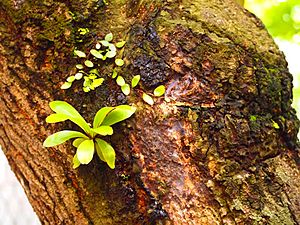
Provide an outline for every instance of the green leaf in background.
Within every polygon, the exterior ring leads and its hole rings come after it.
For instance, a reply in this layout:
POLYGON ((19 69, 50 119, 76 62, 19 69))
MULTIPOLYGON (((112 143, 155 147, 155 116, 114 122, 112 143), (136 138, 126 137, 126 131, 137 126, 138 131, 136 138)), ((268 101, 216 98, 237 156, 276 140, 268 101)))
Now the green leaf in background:
POLYGON ((80 127, 87 133, 89 133, 90 129, 89 125, 87 123, 84 119, 75 108, 66 102, 64 101, 53 101, 49 103, 50 108, 55 112, 59 114, 63 114, 69 117, 67 118, 76 124, 80 127))
POLYGON ((125 81, 123 77, 122 76, 118 76, 116 80, 117 84, 120 86, 121 86, 125 85, 125 81))
POLYGON ((116 56, 116 52, 114 51, 109 51, 105 54, 107 58, 112 58, 116 56))
POLYGON ((142 97, 144 101, 150 105, 153 105, 154 103, 154 101, 152 97, 145 93, 144 92, 142 97))
POLYGON ((163 95, 164 95, 165 91, 165 86, 163 85, 158 86, 157 88, 155 88, 154 92, 154 96, 159 97, 163 95))
POLYGON ((109 42, 112 41, 113 37, 113 34, 111 33, 107 34, 105 37, 105 41, 109 42))
POLYGON ((116 45, 117 48, 121 48, 125 45, 126 41, 119 41, 121 42, 117 42, 116 45))
POLYGON ((104 107, 99 110, 98 111, 95 116, 94 119, 93 124, 93 128, 95 128, 99 127, 102 123, 107 114, 115 108, 113 107, 104 107))
POLYGON ((93 62, 89 60, 87 60, 83 63, 88 67, 90 67, 90 68, 94 66, 93 62))
POLYGON ((81 164, 87 164, 92 160, 94 152, 94 144, 93 140, 85 140, 78 146, 76 154, 78 159, 81 164))
POLYGON ((132 88, 136 87, 138 84, 140 80, 141 76, 139 75, 137 75, 133 77, 131 83, 132 88))
POLYGON ((126 105, 118 105, 120 106, 116 106, 113 110, 109 112, 105 118, 102 123, 102 125, 106 125, 109 126, 124 120, 130 117, 135 113, 136 109, 137 108, 132 106, 126 105))
POLYGON ((62 86, 59 88, 64 89, 69 89, 72 85, 72 83, 70 82, 64 82, 62 86))
POLYGON ((122 86, 121 87, 122 92, 126 95, 129 95, 130 93, 130 88, 129 84, 125 84, 122 86))
POLYGON ((100 126, 100 127, 92 129, 95 133, 102 135, 102 136, 111 135, 113 134, 113 130, 111 126, 100 126))
POLYGON ((83 52, 79 50, 74 50, 74 54, 79 57, 84 58, 86 57, 86 54, 83 52))
POLYGON ((47 123, 55 123, 64 121, 68 119, 68 118, 69 117, 64 114, 54 113, 56 114, 52 114, 47 117, 46 120, 47 123))
POLYGON ((83 74, 79 72, 80 73, 76 73, 75 76, 76 81, 77 80, 80 80, 83 76, 83 74))
POLYGON ((52 147, 63 143, 68 140, 73 138, 77 138, 79 137, 88 139, 88 137, 82 133, 77 131, 67 130, 62 130, 64 131, 60 131, 49 136, 47 138, 44 142, 43 145, 45 147, 52 147))
POLYGON ((103 56, 98 50, 92 49, 91 48, 90 52, 93 56, 99 59, 102 59, 103 57, 103 56))
POLYGON ((116 65, 121 67, 122 66, 124 65, 124 61, 121 59, 117 58, 116 60, 115 58, 115 63, 116 65))
POLYGON ((110 144, 105 141, 101 139, 97 138, 96 141, 100 149, 104 159, 107 163, 110 168, 113 169, 115 168, 115 152, 113 148, 110 144))

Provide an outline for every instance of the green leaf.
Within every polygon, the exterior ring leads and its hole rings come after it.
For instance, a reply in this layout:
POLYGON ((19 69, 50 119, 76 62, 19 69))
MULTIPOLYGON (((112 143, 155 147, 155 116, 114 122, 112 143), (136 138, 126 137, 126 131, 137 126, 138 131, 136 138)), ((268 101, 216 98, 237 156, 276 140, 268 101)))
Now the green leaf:
POLYGON ((99 59, 102 59, 103 57, 103 55, 98 51, 94 49, 91 49, 90 52, 93 56, 99 59))
POLYGON ((165 91, 165 86, 163 85, 158 86, 156 89, 155 87, 154 94, 156 97, 160 97, 160 96, 164 95, 165 91))
POLYGON ((69 89, 72 85, 72 83, 68 82, 64 82, 62 86, 59 88, 64 89, 69 89))
POLYGON ((86 54, 83 52, 79 50, 74 50, 74 54, 79 57, 84 58, 86 57, 86 54))
POLYGON ((118 51, 117 50, 114 44, 110 44, 108 47, 110 51, 114 52, 118 51))
POLYGON ((83 87, 83 91, 85 92, 89 92, 91 89, 88 87, 83 87))
POLYGON ((109 41, 108 42, 112 41, 113 38, 113 34, 111 33, 107 34, 105 37, 105 41, 109 41))
POLYGON ((104 78, 97 78, 99 79, 95 79, 92 83, 91 86, 94 88, 101 86, 104 80, 104 78))
POLYGON ((76 152, 77 156, 78 159, 81 164, 87 164, 92 160, 94 152, 94 144, 93 140, 84 140, 78 147, 76 152))
POLYGON ((87 60, 83 63, 88 67, 93 67, 94 65, 92 61, 88 60, 87 60))
POLYGON ((73 169, 75 169, 79 167, 80 165, 80 160, 79 162, 78 158, 76 153, 73 158, 73 169))
POLYGON ((91 70, 88 72, 91 73, 98 75, 99 77, 100 75, 97 69, 95 68, 91 70))
POLYGON ((121 48, 125 45, 126 41, 119 41, 121 42, 117 42, 116 45, 117 48, 121 48))
POLYGON ((76 81, 77 80, 80 80, 83 76, 83 74, 79 72, 80 73, 76 73, 75 76, 76 81))
POLYGON ((124 120, 130 117, 135 113, 136 109, 137 108, 132 106, 126 105, 120 105, 116 107, 111 111, 110 111, 104 119, 102 123, 102 125, 107 125, 109 126, 124 120))
POLYGON ((64 121, 68 119, 68 116, 67 116, 63 114, 59 114, 55 113, 56 114, 52 114, 47 117, 46 120, 47 123, 55 123, 64 121))
POLYGON ((93 128, 95 128, 99 127, 102 123, 104 119, 109 112, 115 108, 113 107, 104 107, 99 110, 98 111, 95 116, 94 119, 93 124, 93 128))
POLYGON ((69 120, 76 124, 80 127, 87 133, 89 133, 90 129, 89 125, 87 123, 84 119, 75 108, 68 103, 64 101, 53 101, 49 103, 50 108, 55 112, 59 114, 63 114, 67 116, 68 116, 69 120))
POLYGON ((137 75, 133 77, 131 83, 132 88, 136 87, 138 84, 140 80, 141 76, 139 75, 137 75))
POLYGON ((111 126, 100 126, 100 127, 92 129, 95 133, 102 135, 102 136, 111 135, 113 134, 113 130, 111 126))
POLYGON ((97 154, 101 161, 102 160, 104 162, 106 162, 103 155, 99 145, 98 146, 97 140, 96 138, 95 146, 97 154))
POLYGON ((105 40, 101 40, 100 42, 103 46, 107 47, 111 44, 109 42, 105 40))
POLYGON ((112 75, 112 77, 113 79, 117 77, 118 73, 117 73, 116 69, 114 69, 112 75))
POLYGON ((112 58, 116 56, 116 51, 108 51, 106 54, 107 59, 108 58, 112 58))
POLYGON ((75 76, 71 76, 67 78, 67 82, 73 83, 72 82, 75 80, 75 76))
POLYGON ((144 101, 150 105, 153 105, 154 103, 154 102, 152 98, 152 97, 145 93, 144 92, 142 97, 144 101))
POLYGON ((124 65, 124 61, 121 59, 117 58, 116 60, 115 58, 115 63, 116 65, 121 67, 122 66, 124 65))
POLYGON ((104 159, 110 168, 113 169, 115 168, 115 152, 113 148, 110 144, 105 141, 101 139, 97 138, 96 141, 100 149, 104 159))
POLYGON ((122 92, 126 95, 129 95, 130 93, 130 88, 129 84, 125 84, 122 86, 121 87, 122 92))
POLYGON ((125 85, 125 81, 123 77, 122 76, 118 76, 116 80, 117 84, 120 86, 121 86, 125 85))
POLYGON ((82 64, 77 64, 76 67, 78 69, 83 69, 84 68, 82 64))
POLYGON ((88 137, 82 133, 77 131, 68 130, 64 130, 53 134, 47 137, 43 144, 44 147, 52 147, 61 144, 70 139, 79 137, 88 139, 88 137))
POLYGON ((78 138, 76 139, 72 142, 72 145, 77 148, 84 140, 88 140, 84 138, 78 138))

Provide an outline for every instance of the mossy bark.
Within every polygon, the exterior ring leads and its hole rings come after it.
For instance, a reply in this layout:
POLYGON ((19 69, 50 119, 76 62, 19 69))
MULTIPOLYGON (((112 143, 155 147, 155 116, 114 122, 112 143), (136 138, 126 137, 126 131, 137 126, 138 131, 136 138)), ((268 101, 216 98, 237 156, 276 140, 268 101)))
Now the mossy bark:
MULTIPOLYGON (((182 0, 174 1, 132 0, 128 1, 112 0, 106 6, 102 1, 82 0, 57 1, 51 0, 4 0, 0 4, 0 143, 12 169, 25 190, 32 205, 43 224, 172 224, 176 225, 195 224, 300 224, 300 195, 299 156, 297 137, 299 123, 291 106, 292 90, 292 78, 283 55, 278 49, 260 21, 236 3, 228 0, 182 0), (74 105, 87 120, 91 121, 96 111, 103 106, 127 103, 137 105, 138 109, 134 117, 115 127, 115 133, 110 140, 117 153, 116 169, 112 170, 95 158, 89 165, 73 170, 71 162, 75 150, 69 143, 53 148, 42 148, 42 142, 47 136, 63 128, 76 128, 70 123, 50 125, 44 122, 50 112, 48 102, 57 99, 67 101, 74 105), (107 77, 105 84, 95 91, 88 93, 81 91, 79 85, 67 91, 59 90, 63 81, 74 72, 76 61, 71 55, 74 47, 87 51, 108 32, 112 32, 116 39, 125 39, 127 43, 122 53, 125 63, 121 73, 128 83, 134 75, 141 74, 141 85, 128 97, 124 96, 114 81, 107 77), (141 92, 151 93, 160 83, 166 86, 165 98, 155 98, 155 105, 151 107, 141 100, 141 92), (91 32, 83 37, 77 32, 80 27, 88 27, 91 32)), ((102 68, 102 74, 107 74, 112 69, 109 63, 102 68)))

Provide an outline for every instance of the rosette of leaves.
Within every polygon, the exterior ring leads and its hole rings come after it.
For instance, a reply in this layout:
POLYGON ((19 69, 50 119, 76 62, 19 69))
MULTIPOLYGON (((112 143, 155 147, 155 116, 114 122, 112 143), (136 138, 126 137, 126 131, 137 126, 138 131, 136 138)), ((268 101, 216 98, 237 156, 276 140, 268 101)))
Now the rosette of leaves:
POLYGON ((109 143, 102 139, 102 137, 113 134, 113 130, 112 125, 127 119, 135 113, 136 109, 135 107, 127 105, 121 105, 114 107, 102 107, 96 114, 93 121, 93 126, 89 125, 76 109, 65 101, 53 101, 49 103, 50 108, 56 113, 49 115, 46 119, 46 123, 55 123, 69 120, 78 125, 83 131, 82 132, 71 130, 64 130, 53 134, 46 138, 43 144, 44 147, 52 147, 63 143, 71 139, 74 139, 72 145, 77 148, 76 153, 73 158, 73 168, 77 168, 82 164, 88 164, 93 158, 95 152, 102 161, 106 162, 111 169, 115 169, 115 153, 114 149, 109 143))

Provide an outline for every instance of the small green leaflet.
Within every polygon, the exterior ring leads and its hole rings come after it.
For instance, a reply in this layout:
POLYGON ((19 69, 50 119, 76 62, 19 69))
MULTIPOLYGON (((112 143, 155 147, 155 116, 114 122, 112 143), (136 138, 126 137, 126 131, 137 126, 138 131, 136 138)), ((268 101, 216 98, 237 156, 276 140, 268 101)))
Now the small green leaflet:
POLYGON ((99 87, 101 84, 102 86, 102 84, 104 80, 104 78, 97 78, 99 79, 94 79, 91 85, 93 88, 99 87))
POLYGON ((116 51, 109 51, 105 54, 107 58, 112 58, 116 56, 116 51))
POLYGON ((144 101, 150 105, 153 105, 154 103, 154 99, 153 101, 152 97, 145 93, 144 92, 142 97, 144 101))
POLYGON ((114 69, 112 75, 112 77, 113 79, 117 77, 118 73, 117 73, 116 69, 114 69))
POLYGON ((84 68, 82 64, 77 64, 76 67, 78 69, 83 69, 84 68))
POLYGON ((78 147, 76 152, 77 156, 78 159, 81 164, 87 164, 92 160, 94 152, 94 144, 93 140, 84 140, 78 147))
POLYGON ((88 67, 93 67, 94 65, 92 61, 88 60, 87 60, 83 63, 88 67))
POLYGON ((47 117, 46 120, 47 123, 55 123, 64 121, 68 119, 68 118, 69 117, 64 114, 54 113, 56 114, 52 114, 47 117))
POLYGON ((75 76, 70 76, 67 78, 67 82, 73 83, 72 82, 75 80, 75 76))
POLYGON ((62 86, 59 88, 64 89, 69 89, 72 85, 72 83, 70 82, 64 82, 62 86))
POLYGON ((111 135, 113 134, 113 130, 111 126, 100 126, 100 127, 92 129, 95 133, 102 135, 102 136, 111 135))
POLYGON ((125 81, 123 77, 122 76, 118 76, 116 80, 117 84, 120 86, 121 86, 125 85, 125 81))
POLYGON ((125 84, 122 86, 121 87, 122 92, 126 95, 129 95, 130 93, 130 88, 129 84, 125 84))
POLYGON ((115 58, 115 63, 116 65, 121 67, 122 66, 124 65, 124 61, 121 59, 117 58, 116 60, 115 58))
POLYGON ((110 144, 105 141, 101 139, 97 138, 96 141, 96 143, 99 147, 101 151, 103 157, 106 162, 111 169, 114 169, 115 167, 115 152, 113 148, 110 144))
POLYGON ((116 45, 117 48, 121 48, 125 45, 126 41, 119 41, 121 42, 117 42, 116 45))
POLYGON ((158 86, 157 88, 155 88, 154 92, 154 96, 159 97, 163 95, 164 95, 165 91, 165 86, 163 85, 158 86))
POLYGON ((111 33, 107 34, 105 37, 105 41, 109 42, 112 41, 113 37, 113 34, 111 33))
POLYGON ((110 51, 116 52, 117 50, 114 44, 110 44, 108 47, 110 51))
POLYGON ((49 136, 47 138, 44 142, 43 145, 45 147, 52 147, 61 144, 70 139, 79 137, 88 139, 88 137, 82 133, 77 131, 67 130, 62 130, 64 131, 60 131, 49 136))
POLYGON ((105 118, 102 123, 102 125, 107 125, 109 126, 124 120, 130 117, 135 113, 136 109, 137 108, 132 106, 126 105, 120 105, 116 107, 110 112, 108 114, 105 118))
POLYGON ((139 75, 137 75, 133 77, 131 83, 132 88, 136 87, 138 84, 140 80, 141 76, 139 75))
POLYGON ((74 54, 79 57, 84 58, 86 57, 86 54, 83 52, 79 50, 74 50, 74 54))
POLYGON ((77 80, 80 80, 83 76, 83 74, 79 72, 80 73, 76 73, 75 76, 76 81, 77 80))
POLYGON ((101 40, 100 42, 103 46, 107 47, 111 44, 109 42, 105 40, 101 40))
POLYGON ((91 49, 90 52, 93 56, 99 59, 102 59, 103 57, 103 55, 98 51, 94 49, 91 49))

